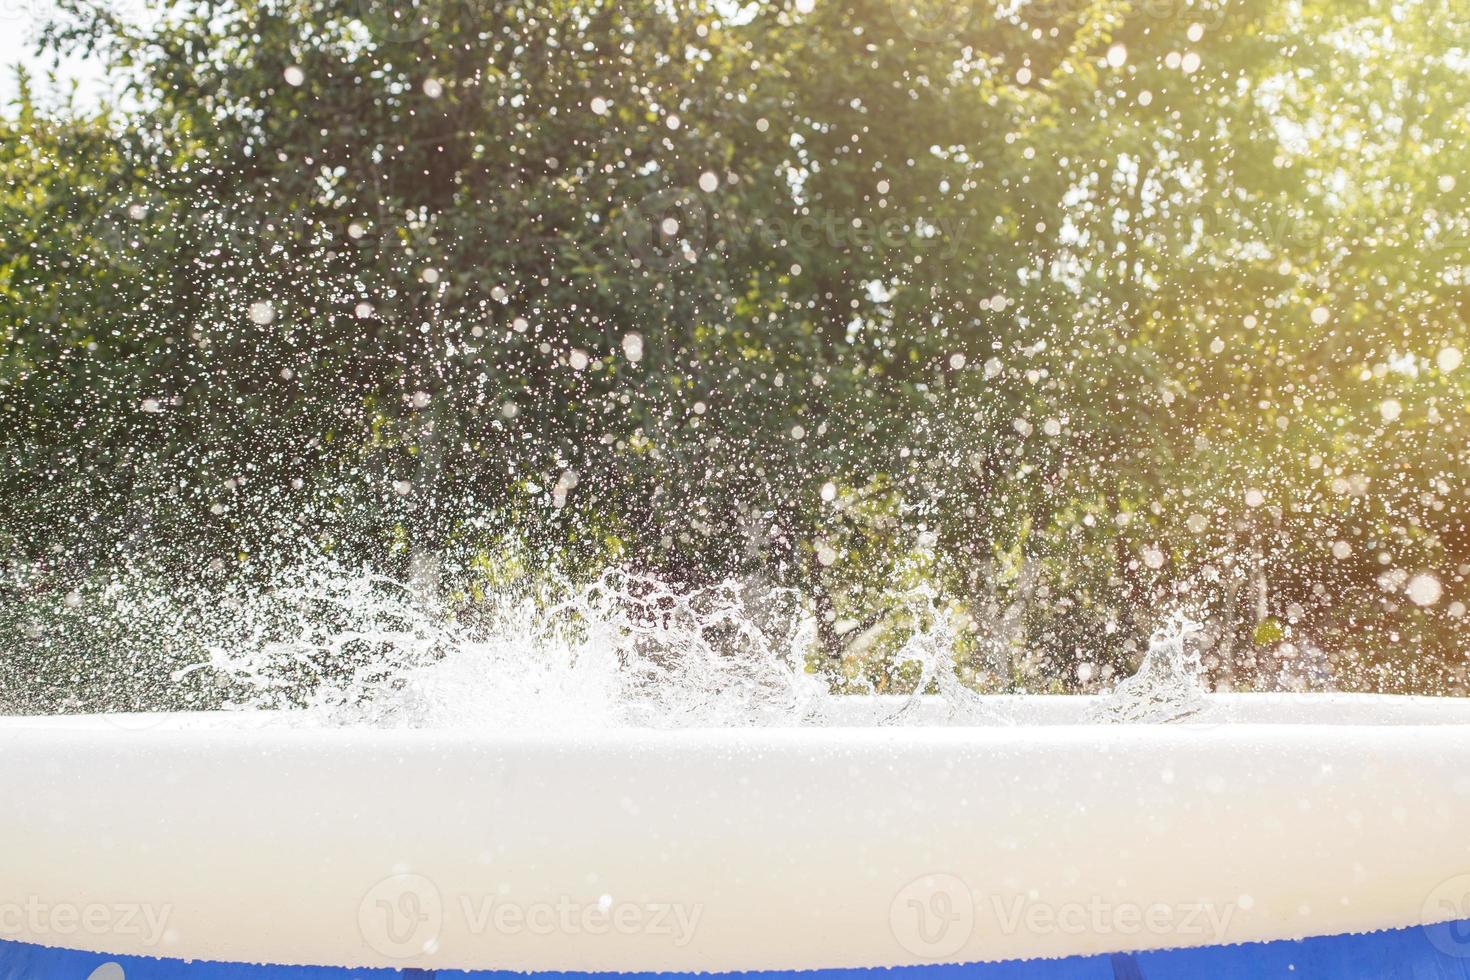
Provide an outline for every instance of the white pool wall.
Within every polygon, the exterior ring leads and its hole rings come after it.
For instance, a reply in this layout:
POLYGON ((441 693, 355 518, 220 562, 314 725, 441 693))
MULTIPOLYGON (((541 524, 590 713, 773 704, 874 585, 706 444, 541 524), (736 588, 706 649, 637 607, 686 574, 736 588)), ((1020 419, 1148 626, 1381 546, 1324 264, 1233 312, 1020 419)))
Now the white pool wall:
MULTIPOLYGON (((1465 702, 1305 698, 1286 703, 1232 700, 1221 708, 1256 720, 1176 726, 1025 725, 601 733, 577 736, 295 728, 238 718, 212 726, 186 720, 25 722, 0 725, 0 839, 24 844, 0 849, 0 909, 137 906, 162 928, 61 933, 55 917, 0 925, 2 937, 109 952, 268 963, 541 970, 714 970, 864 966, 992 960, 1328 935, 1410 925, 1453 917, 1443 900, 1470 866, 1470 741, 1465 702), (1320 711, 1354 723, 1302 722, 1320 711)), ((1071 720, 1086 704, 1035 706, 1071 720)))

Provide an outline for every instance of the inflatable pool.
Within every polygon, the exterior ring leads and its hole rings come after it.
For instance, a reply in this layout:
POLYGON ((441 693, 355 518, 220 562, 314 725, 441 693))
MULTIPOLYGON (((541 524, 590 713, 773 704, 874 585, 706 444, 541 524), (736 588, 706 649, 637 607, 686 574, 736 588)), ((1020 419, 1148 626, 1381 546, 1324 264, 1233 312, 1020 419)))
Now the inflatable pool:
POLYGON ((871 725, 880 709, 855 701, 851 727, 666 731, 616 730, 590 735, 322 728, 291 717, 247 714, 0 719, 5 792, 0 814, 0 978, 466 977, 508 972, 678 974, 812 971, 849 980, 880 970, 892 978, 1470 977, 1470 701, 1343 696, 1222 696, 1184 725, 1089 725, 1089 698, 998 699, 998 713, 1017 723, 950 728, 936 704, 904 728, 871 725))

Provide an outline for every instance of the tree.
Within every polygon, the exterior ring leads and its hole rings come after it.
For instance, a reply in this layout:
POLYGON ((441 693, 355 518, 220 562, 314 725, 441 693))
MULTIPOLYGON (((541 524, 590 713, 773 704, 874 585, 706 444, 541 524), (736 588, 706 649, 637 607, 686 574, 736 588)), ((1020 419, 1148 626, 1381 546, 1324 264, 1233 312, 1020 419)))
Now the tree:
POLYGON ((125 112, 43 114, 25 95, 5 141, 8 213, 0 277, 12 341, 2 375, 14 471, 0 513, 13 552, 55 586, 169 550, 178 575, 227 577, 255 557, 311 546, 452 592, 493 567, 488 550, 511 533, 539 565, 584 573, 619 562, 692 586, 739 574, 756 590, 792 585, 811 598, 821 663, 837 683, 908 684, 891 659, 916 620, 946 615, 968 624, 957 648, 965 677, 985 688, 1091 690, 1133 667, 1165 610, 1188 605, 1209 620, 1207 663, 1220 686, 1304 684, 1443 691, 1464 685, 1455 639, 1467 554, 1460 352, 1466 349, 1462 54, 1449 14, 1426 2, 1397 17, 1374 3, 1047 2, 997 10, 876 0, 751 5, 449 0, 232 0, 166 3, 156 23, 129 26, 86 0, 71 0, 49 43, 95 47, 129 80, 125 112), (54 569, 56 547, 82 567, 54 569))

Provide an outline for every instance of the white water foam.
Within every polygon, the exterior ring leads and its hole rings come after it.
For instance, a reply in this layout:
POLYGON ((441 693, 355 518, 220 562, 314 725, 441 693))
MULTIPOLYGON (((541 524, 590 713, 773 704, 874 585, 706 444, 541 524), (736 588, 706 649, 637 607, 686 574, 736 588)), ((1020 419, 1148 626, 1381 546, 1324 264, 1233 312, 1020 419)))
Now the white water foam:
MULTIPOLYGON (((176 673, 178 679, 205 670, 233 694, 229 706, 240 709, 305 708, 334 724, 386 727, 572 731, 603 728, 786 727, 841 723, 852 718, 809 659, 817 638, 816 622, 795 592, 729 580, 703 588, 679 589, 648 575, 609 569, 589 585, 510 589, 455 606, 430 591, 321 561, 275 576, 273 585, 231 593, 227 629, 216 626, 206 642, 207 658, 176 673)), ((875 715, 875 724, 910 723, 922 694, 936 692, 944 699, 948 723, 996 723, 1001 716, 957 677, 953 658, 958 629, 926 592, 910 598, 915 625, 892 659, 918 668, 911 697, 875 715)))
MULTIPOLYGON (((211 703, 238 710, 302 709, 318 723, 369 727, 549 731, 645 728, 791 727, 854 724, 853 694, 878 694, 871 682, 844 678, 842 695, 833 693, 834 664, 818 653, 816 613, 794 590, 732 579, 700 588, 679 588, 648 575, 615 568, 582 585, 547 577, 457 593, 425 578, 405 583, 318 555, 306 560, 259 563, 267 572, 221 584, 166 588, 144 575, 121 576, 79 603, 88 613, 82 632, 100 629, 131 643, 125 664, 184 663, 171 674, 184 705, 211 703)), ((896 666, 883 690, 906 697, 874 699, 864 724, 899 725, 1026 723, 997 700, 969 688, 955 666, 963 629, 938 595, 922 588, 896 601, 885 660, 896 666)), ((1204 703, 1198 658, 1186 653, 1185 636, 1194 625, 1180 619, 1155 637, 1138 673, 1119 684, 1088 720, 1112 722, 1166 722, 1189 718, 1204 703)))

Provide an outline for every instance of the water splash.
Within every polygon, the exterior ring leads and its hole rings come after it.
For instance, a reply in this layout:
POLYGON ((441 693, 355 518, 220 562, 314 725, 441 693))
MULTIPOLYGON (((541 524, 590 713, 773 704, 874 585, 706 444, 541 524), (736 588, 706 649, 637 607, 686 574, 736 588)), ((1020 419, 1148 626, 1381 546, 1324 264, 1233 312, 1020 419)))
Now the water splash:
MULTIPOLYGON (((51 670, 68 691, 85 681, 83 698, 53 707, 16 703, 5 710, 293 709, 305 723, 462 729, 535 730, 841 725, 986 725, 1027 722, 1009 699, 980 695, 960 677, 956 661, 971 628, 930 585, 891 595, 882 638, 887 676, 851 675, 819 653, 817 616, 807 596, 754 579, 687 588, 624 569, 608 569, 589 583, 522 574, 509 560, 497 585, 419 571, 403 582, 316 552, 248 563, 232 575, 181 576, 173 569, 131 567, 64 597, 10 608, 20 620, 5 627, 22 638, 18 670, 51 670)), ((1187 718, 1205 704, 1199 664, 1184 641, 1199 626, 1182 619, 1154 638, 1140 669, 1091 710, 1092 721, 1155 722, 1187 718)))
MULTIPOLYGON (((231 694, 226 706, 245 709, 299 708, 332 724, 516 730, 789 726, 851 723, 852 713, 810 661, 817 639, 816 621, 798 592, 730 579, 704 588, 678 588, 649 575, 611 568, 584 586, 553 581, 505 589, 459 605, 426 590, 322 560, 277 576, 273 586, 236 589, 226 601, 233 614, 226 629, 215 628, 204 658, 175 673, 178 681, 206 673, 231 694)), ((907 634, 894 660, 919 664, 919 676, 910 696, 874 715, 877 724, 911 722, 922 694, 938 692, 950 723, 995 721, 998 716, 957 678, 954 661, 957 628, 926 593, 910 600, 928 611, 907 634)))
POLYGON ((795 597, 786 593, 752 596, 735 580, 693 590, 678 590, 650 576, 609 569, 589 586, 571 589, 551 602, 528 595, 490 598, 479 625, 460 628, 443 654, 408 662, 392 687, 366 705, 361 717, 373 723, 521 728, 676 727, 814 723, 820 721, 826 685, 805 670, 805 653, 816 635, 813 623, 794 609, 795 597))
POLYGON ((1137 672, 1122 681, 1091 710, 1089 720, 1101 723, 1164 723, 1180 721, 1195 715, 1208 706, 1200 657, 1189 645, 1189 637, 1203 628, 1201 624, 1184 615, 1176 615, 1169 624, 1151 637, 1147 651, 1137 672))

